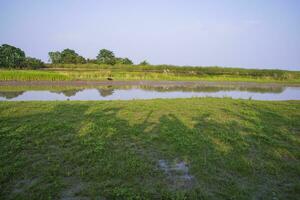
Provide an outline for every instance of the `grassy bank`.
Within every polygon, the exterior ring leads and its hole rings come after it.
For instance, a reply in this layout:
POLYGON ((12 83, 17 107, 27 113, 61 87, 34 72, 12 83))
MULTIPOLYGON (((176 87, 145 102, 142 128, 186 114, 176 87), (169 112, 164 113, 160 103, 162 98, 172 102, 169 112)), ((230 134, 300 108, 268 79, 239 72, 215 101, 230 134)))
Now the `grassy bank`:
POLYGON ((0 71, 0 80, 80 80, 107 80, 107 77, 111 77, 115 80, 156 80, 191 81, 201 81, 205 80, 210 81, 232 81, 255 82, 265 82, 288 83, 300 83, 300 72, 295 72, 280 70, 267 70, 245 69, 232 68, 210 67, 180 67, 163 65, 157 66, 143 66, 121 65, 111 66, 107 65, 87 64, 79 64, 75 65, 71 64, 59 64, 57 65, 48 65, 43 70, 31 71, 30 72, 13 70, 9 71, 5 70, 0 71), (47 72, 51 74, 44 74, 47 72))
POLYGON ((129 101, 79 102, 0 102, 0 189, 0 199, 53 199, 83 197, 115 199, 196 199, 297 199, 300 194, 299 178, 300 174, 300 140, 299 136, 300 126, 300 101, 278 102, 270 102, 206 98, 200 99, 129 101))
POLYGON ((67 80, 70 79, 66 76, 62 74, 55 72, 48 71, 30 70, 0 70, 0 81, 9 81, 13 80, 26 81, 36 81, 40 80, 55 81, 67 80))

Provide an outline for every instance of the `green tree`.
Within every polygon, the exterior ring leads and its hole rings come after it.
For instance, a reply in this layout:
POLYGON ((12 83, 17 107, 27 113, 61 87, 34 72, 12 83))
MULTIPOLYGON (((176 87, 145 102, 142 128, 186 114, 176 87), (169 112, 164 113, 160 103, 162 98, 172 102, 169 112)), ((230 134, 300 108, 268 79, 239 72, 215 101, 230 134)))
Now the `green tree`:
POLYGON ((50 52, 48 53, 50 60, 52 64, 57 64, 62 62, 61 53, 58 51, 54 52, 50 52))
POLYGON ((61 53, 61 57, 62 63, 67 64, 73 64, 71 63, 76 64, 77 62, 77 57, 79 56, 74 50, 70 49, 64 49, 61 53))
POLYGON ((86 63, 86 59, 82 56, 77 56, 76 59, 76 63, 78 64, 82 64, 86 63))
POLYGON ((0 67, 7 67, 12 68, 23 67, 25 59, 25 52, 20 49, 13 46, 6 44, 2 44, 4 45, 0 46, 0 67))
POLYGON ((60 64, 58 63, 67 64, 75 64, 86 63, 86 62, 85 58, 77 54, 74 50, 70 49, 65 49, 61 52, 58 51, 54 52, 49 52, 48 54, 53 65, 54 64, 60 64))
POLYGON ((126 58, 116 58, 116 64, 117 64, 132 65, 133 63, 130 59, 126 58))
POLYGON ((24 66, 30 68, 35 69, 39 68, 44 67, 44 63, 39 59, 28 57, 26 57, 25 61, 24 66))
POLYGON ((121 64, 131 65, 134 63, 128 58, 121 58, 120 63, 121 64))
POLYGON ((116 58, 113 52, 109 50, 105 49, 101 49, 99 52, 98 56, 97 54, 97 59, 98 63, 103 64, 113 65, 116 64, 116 58))

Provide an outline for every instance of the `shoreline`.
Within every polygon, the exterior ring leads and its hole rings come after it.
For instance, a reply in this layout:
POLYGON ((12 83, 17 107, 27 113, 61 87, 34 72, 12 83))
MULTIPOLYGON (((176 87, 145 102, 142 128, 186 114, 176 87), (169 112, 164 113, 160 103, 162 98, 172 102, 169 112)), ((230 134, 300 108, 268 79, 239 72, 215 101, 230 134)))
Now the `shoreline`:
POLYGON ((222 86, 226 85, 247 86, 257 86, 255 87, 265 86, 269 87, 284 86, 299 87, 300 83, 274 83, 248 82, 232 81, 234 82, 228 81, 150 81, 152 80, 134 81, 92 81, 73 80, 69 81, 0 81, 0 86, 222 86))

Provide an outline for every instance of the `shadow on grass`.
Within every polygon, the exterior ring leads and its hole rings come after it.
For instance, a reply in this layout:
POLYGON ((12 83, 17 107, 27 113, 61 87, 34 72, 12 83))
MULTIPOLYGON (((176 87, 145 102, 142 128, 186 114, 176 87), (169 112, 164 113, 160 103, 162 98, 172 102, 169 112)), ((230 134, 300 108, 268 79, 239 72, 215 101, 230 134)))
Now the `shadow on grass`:
MULTIPOLYGON (((299 195, 299 139, 290 130, 299 130, 299 115, 289 118, 266 107, 258 107, 246 105, 239 111, 232 109, 219 109, 220 114, 225 113, 232 118, 222 121, 217 121, 212 113, 201 112, 188 120, 194 121, 194 126, 189 126, 183 122, 179 113, 166 111, 157 115, 158 110, 145 107, 143 119, 135 121, 134 117, 122 118, 121 111, 130 112, 125 105, 116 105, 108 103, 55 103, 50 104, 53 109, 35 114, 28 114, 21 117, 14 114, 0 116, 0 134, 1 138, 0 149, 2 153, 0 169, 1 198, 8 199, 36 199, 83 198, 88 197, 92 198, 125 199, 152 198, 175 199, 189 198, 216 199, 225 198, 242 199, 287 198, 292 199, 299 195), (172 180, 159 168, 158 161, 162 159, 175 163, 181 161, 187 163, 191 173, 196 180, 196 184, 182 188, 174 187, 172 180)), ((37 110, 43 110, 43 106, 48 107, 48 103, 38 103, 37 110)), ((31 103, 23 103, 24 108, 31 103)))

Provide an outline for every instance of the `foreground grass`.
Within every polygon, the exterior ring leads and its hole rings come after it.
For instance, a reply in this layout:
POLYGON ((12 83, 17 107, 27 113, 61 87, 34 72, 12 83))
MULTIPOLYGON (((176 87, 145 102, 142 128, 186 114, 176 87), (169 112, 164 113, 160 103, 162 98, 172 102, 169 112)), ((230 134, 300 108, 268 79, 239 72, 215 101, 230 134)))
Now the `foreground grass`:
POLYGON ((299 136, 300 128, 300 101, 273 102, 205 98, 200 99, 154 100, 87 102, 0 102, 0 199, 68 199, 89 197, 93 199, 105 198, 110 199, 297 199, 300 194, 300 140, 299 136), (159 159, 173 164, 182 161, 187 164, 194 182, 182 181, 177 175, 159 168, 159 159))
POLYGON ((188 67, 162 66, 126 66, 128 65, 120 66, 111 66, 91 64, 74 65, 68 64, 63 64, 61 65, 48 65, 46 69, 33 71, 19 70, 0 70, 0 80, 22 80, 20 81, 36 80, 107 80, 107 77, 111 77, 115 80, 160 80, 183 81, 231 81, 254 82, 264 82, 287 83, 300 83, 300 72, 295 72, 280 70, 267 70, 245 69, 230 68, 210 67, 188 67))

